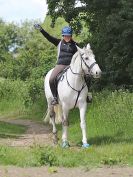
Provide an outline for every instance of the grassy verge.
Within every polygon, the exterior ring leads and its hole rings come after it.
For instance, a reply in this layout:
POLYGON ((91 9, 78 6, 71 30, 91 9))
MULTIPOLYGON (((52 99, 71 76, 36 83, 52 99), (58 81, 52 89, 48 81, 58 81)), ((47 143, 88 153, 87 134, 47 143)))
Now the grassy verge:
POLYGON ((4 147, 0 147, 0 164, 3 165, 14 165, 23 167, 30 166, 40 166, 44 165, 53 166, 76 167, 80 166, 89 167, 96 166, 94 167, 105 165, 127 165, 132 166, 133 164, 132 144, 124 144, 120 143, 116 145, 112 144, 108 145, 92 146, 88 149, 74 148, 67 149, 63 149, 59 147, 51 148, 53 147, 31 147, 26 149, 18 148, 4 147))
POLYGON ((39 99, 34 103, 32 105, 26 106, 23 104, 22 100, 17 99, 11 100, 13 99, 5 100, 0 101, 0 118, 22 118, 29 119, 37 121, 42 121, 44 114, 47 108, 46 101, 44 98, 44 96, 41 96, 43 97, 39 99))
POLYGON ((26 129, 26 127, 21 125, 16 125, 8 123, 7 123, 0 121, 0 138, 13 138, 19 136, 24 133, 25 133, 26 129))

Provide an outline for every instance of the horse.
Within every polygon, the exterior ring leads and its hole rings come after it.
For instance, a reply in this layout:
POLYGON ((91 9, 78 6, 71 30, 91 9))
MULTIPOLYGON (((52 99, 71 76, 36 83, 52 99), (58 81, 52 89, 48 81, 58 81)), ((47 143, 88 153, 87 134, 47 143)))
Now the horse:
POLYGON ((69 123, 68 118, 69 111, 75 107, 79 108, 80 116, 80 125, 82 132, 82 147, 87 148, 90 146, 87 141, 86 128, 86 117, 87 103, 86 98, 87 100, 88 89, 85 80, 85 75, 89 75, 94 78, 97 79, 101 77, 101 70, 99 66, 96 62, 95 57, 91 48, 90 44, 88 43, 86 47, 82 48, 82 49, 77 46, 77 51, 73 56, 70 65, 66 71, 62 76, 58 83, 58 88, 57 86, 58 94, 58 98, 59 104, 55 106, 51 105, 51 101, 53 98, 53 96, 50 89, 49 80, 51 74, 53 70, 53 69, 48 72, 45 78, 44 84, 45 94, 47 101, 48 107, 47 114, 44 120, 46 124, 50 119, 50 121, 53 127, 53 139, 55 144, 59 143, 58 142, 56 123, 57 118, 58 120, 62 122, 62 129, 63 127, 62 136, 62 147, 65 148, 70 146, 68 140, 68 127, 69 123))

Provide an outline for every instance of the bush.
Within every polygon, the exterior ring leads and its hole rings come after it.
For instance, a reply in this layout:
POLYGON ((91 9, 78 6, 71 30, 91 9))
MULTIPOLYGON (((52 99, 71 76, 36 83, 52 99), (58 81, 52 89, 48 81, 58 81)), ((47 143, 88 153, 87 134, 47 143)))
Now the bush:
POLYGON ((44 93, 43 89, 44 91, 43 87, 44 83, 43 85, 43 78, 39 79, 30 79, 26 81, 28 89, 29 96, 33 104, 38 98, 39 100, 40 96, 42 96, 43 91, 44 93))
POLYGON ((47 165, 51 167, 52 166, 58 166, 59 164, 58 159, 54 152, 52 147, 48 146, 44 147, 44 148, 37 145, 35 146, 33 146, 33 154, 35 154, 35 157, 39 160, 37 160, 39 165, 47 165))
POLYGON ((7 79, 1 79, 0 84, 0 98, 1 102, 3 100, 21 100, 23 104, 24 105, 26 106, 33 103, 42 96, 43 90, 43 80, 42 78, 40 79, 30 79, 26 81, 16 80, 15 81, 7 79))
POLYGON ((26 102, 30 102, 31 100, 29 93, 28 87, 26 82, 25 82, 18 80, 13 81, 8 79, 6 79, 0 82, 0 98, 1 102, 3 100, 7 100, 7 101, 12 99, 13 100, 21 100, 23 103, 24 105, 26 102))
POLYGON ((47 150, 41 153, 40 164, 43 165, 53 166, 57 166, 58 165, 58 161, 56 156, 54 155, 53 151, 49 150, 51 149, 49 147, 47 150))

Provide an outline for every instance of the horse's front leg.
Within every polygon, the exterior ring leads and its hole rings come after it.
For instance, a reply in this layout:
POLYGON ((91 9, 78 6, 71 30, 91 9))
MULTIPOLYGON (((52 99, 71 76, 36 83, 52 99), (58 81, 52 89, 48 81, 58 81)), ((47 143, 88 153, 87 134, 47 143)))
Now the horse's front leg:
POLYGON ((84 103, 79 107, 80 113, 80 124, 82 132, 82 143, 83 143, 82 147, 87 148, 89 147, 89 144, 87 142, 86 127, 86 115, 87 103, 86 102, 84 103))
POLYGON ((69 147, 68 138, 68 128, 69 124, 68 119, 68 111, 64 106, 63 110, 62 125, 62 130, 63 128, 62 133, 62 147, 65 148, 69 147))

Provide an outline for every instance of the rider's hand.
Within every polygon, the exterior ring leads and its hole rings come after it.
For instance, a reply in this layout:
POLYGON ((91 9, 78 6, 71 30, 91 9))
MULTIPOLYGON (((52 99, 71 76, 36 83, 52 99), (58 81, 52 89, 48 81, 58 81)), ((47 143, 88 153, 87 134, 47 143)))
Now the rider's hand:
POLYGON ((34 24, 34 28, 40 31, 42 30, 42 28, 40 24, 34 24))

